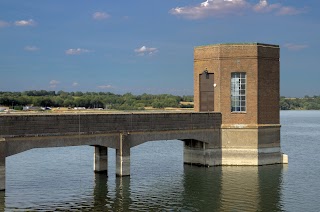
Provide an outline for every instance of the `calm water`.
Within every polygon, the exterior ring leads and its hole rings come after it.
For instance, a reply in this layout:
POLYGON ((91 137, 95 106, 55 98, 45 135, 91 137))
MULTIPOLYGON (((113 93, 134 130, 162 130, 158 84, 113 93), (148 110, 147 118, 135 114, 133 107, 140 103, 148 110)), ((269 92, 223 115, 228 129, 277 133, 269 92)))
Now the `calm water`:
POLYGON ((0 193, 0 211, 164 211, 292 211, 320 211, 320 111, 282 111, 281 115, 282 133, 282 151, 289 155, 289 166, 276 165, 259 167, 214 167, 206 168, 183 165, 183 143, 179 141, 167 141, 149 142, 133 148, 131 152, 131 177, 115 178, 115 150, 109 149, 109 176, 94 174, 93 170, 93 147, 78 147, 35 149, 8 157, 6 161, 7 174, 6 191, 0 193))

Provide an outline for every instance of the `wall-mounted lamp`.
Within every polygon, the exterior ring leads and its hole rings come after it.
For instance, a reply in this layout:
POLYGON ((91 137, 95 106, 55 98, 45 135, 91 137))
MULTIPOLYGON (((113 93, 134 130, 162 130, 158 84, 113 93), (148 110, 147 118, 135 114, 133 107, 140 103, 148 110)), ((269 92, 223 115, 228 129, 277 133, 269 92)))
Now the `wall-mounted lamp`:
POLYGON ((206 77, 206 79, 209 79, 209 74, 207 68, 203 71, 203 75, 204 73, 206 77))

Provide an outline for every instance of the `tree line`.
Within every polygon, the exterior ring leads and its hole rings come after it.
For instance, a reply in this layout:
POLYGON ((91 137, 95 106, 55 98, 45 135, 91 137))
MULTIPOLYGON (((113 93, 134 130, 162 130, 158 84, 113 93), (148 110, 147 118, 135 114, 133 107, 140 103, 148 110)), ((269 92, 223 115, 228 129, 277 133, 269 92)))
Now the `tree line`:
POLYGON ((179 108, 192 107, 193 96, 178 96, 167 94, 163 94, 155 95, 149 94, 135 95, 128 93, 121 95, 108 92, 73 92, 57 91, 59 92, 42 90, 30 90, 32 91, 16 92, 0 92, 0 105, 12 107, 16 109, 22 109, 22 106, 31 105, 41 107, 68 107, 103 108, 119 110, 142 110, 146 107, 160 108, 169 107, 179 108), (191 104, 181 104, 181 102, 188 102, 191 104))
MULTIPOLYGON (((29 90, 31 91, 17 92, 0 92, 0 105, 12 107, 16 109, 22 109, 22 106, 31 105, 41 107, 75 107, 98 108, 121 110, 142 110, 146 107, 161 108, 169 107, 180 108, 193 108, 193 95, 178 96, 169 94, 161 94, 157 95, 147 94, 135 95, 128 93, 121 95, 108 92, 81 92, 79 91, 75 92, 36 90, 29 90), (181 104, 181 102, 188 102, 185 104, 181 104)), ((280 110, 320 110, 320 96, 314 96, 312 97, 306 96, 302 98, 287 98, 282 96, 280 99, 280 110)))
POLYGON ((291 98, 281 97, 280 100, 280 109, 283 110, 320 110, 320 96, 316 96, 310 97, 311 96, 306 96, 302 98, 291 98))

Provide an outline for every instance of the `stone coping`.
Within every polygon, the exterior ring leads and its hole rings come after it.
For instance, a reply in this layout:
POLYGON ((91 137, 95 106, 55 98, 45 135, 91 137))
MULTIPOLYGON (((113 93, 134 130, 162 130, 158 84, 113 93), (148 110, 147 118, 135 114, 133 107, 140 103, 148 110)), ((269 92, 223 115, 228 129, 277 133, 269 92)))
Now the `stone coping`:
POLYGON ((194 47, 195 48, 213 46, 251 46, 249 45, 263 46, 274 47, 278 48, 280 47, 279 45, 271 44, 261 43, 255 42, 251 42, 245 43, 245 42, 243 43, 222 43, 214 44, 202 45, 194 47))
POLYGON ((97 112, 87 111, 78 111, 58 112, 18 112, 4 113, 0 113, 0 117, 3 116, 37 116, 41 115, 45 116, 49 116, 70 115, 100 115, 117 114, 121 114, 125 115, 130 114, 218 114, 221 112, 214 112, 210 111, 206 112, 184 111, 160 111, 154 110, 156 111, 101 111, 97 112))

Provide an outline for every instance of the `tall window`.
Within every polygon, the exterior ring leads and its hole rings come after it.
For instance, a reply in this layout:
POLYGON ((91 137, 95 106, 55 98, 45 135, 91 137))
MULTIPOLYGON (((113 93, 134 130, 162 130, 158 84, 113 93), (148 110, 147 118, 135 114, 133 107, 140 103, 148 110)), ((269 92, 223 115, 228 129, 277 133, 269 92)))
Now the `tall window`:
POLYGON ((245 112, 246 110, 246 73, 242 72, 233 72, 235 73, 231 73, 231 112, 245 112))

